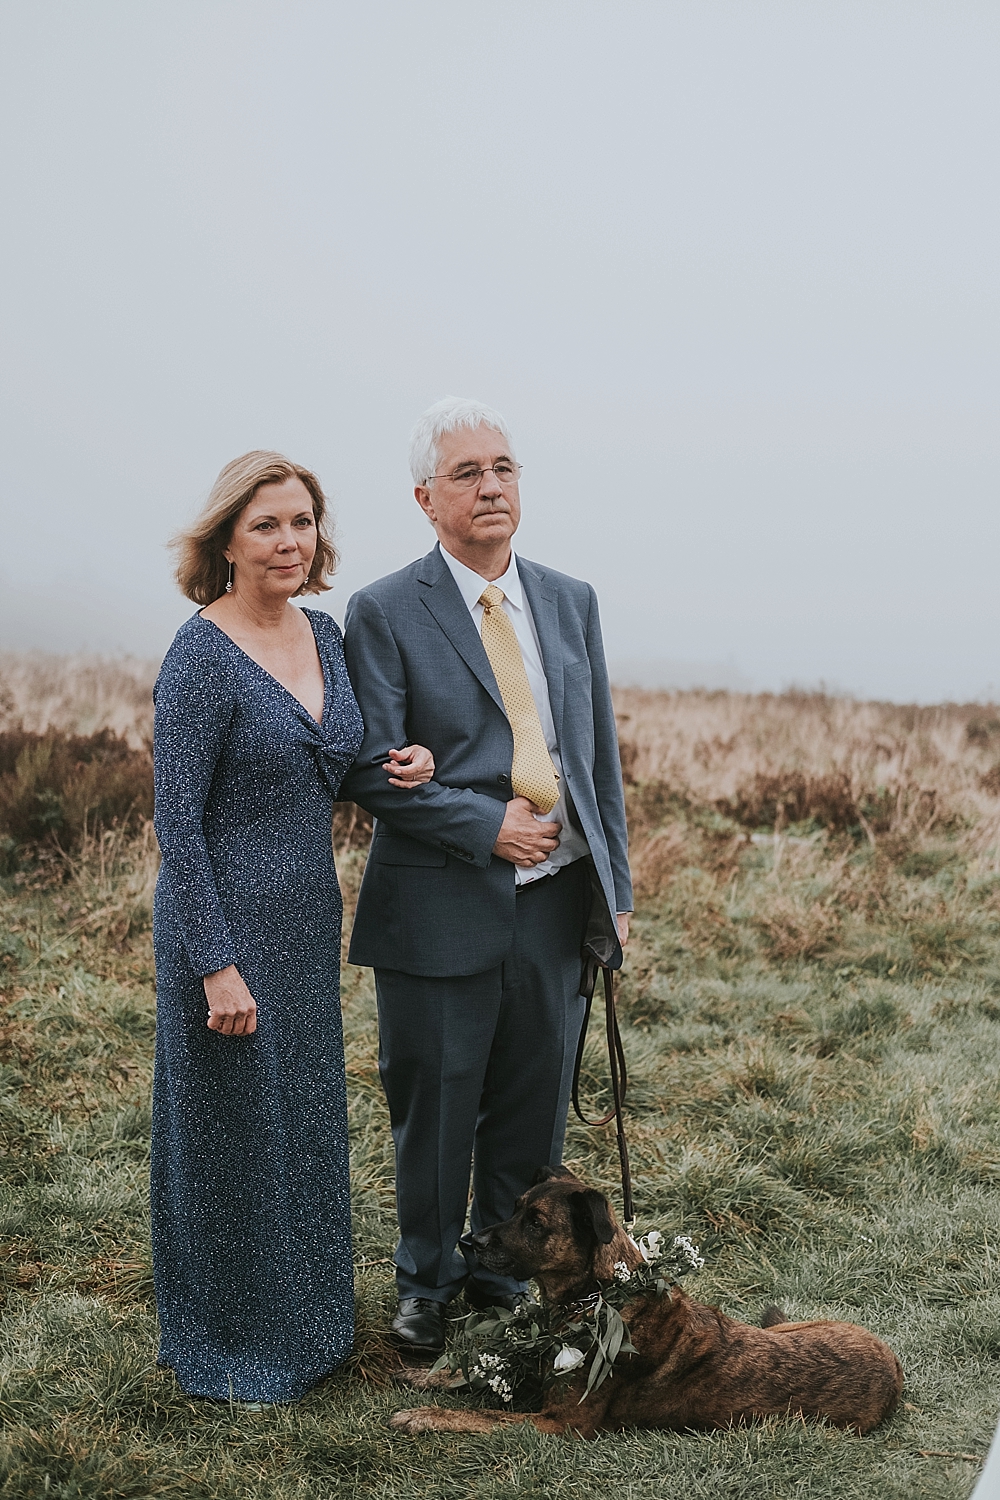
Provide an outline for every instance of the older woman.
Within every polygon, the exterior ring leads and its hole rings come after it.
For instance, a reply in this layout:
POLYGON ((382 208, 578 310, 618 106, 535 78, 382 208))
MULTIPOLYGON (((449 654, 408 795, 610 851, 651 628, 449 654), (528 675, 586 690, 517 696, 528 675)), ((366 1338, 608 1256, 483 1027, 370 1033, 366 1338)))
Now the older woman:
MULTIPOLYGON (((154 918, 158 1003, 153 1119, 152 1216, 156 1294, 161 1327, 160 1363, 173 1367, 188 1394, 255 1402, 294 1400, 344 1359, 354 1335, 345 1081, 339 997, 341 901, 331 849, 331 804, 362 739, 362 722, 345 669, 340 631, 328 613, 294 608, 292 597, 326 589, 337 557, 325 532, 326 502, 316 476, 274 453, 254 452, 226 465, 196 525, 178 539, 180 588, 202 608, 181 627, 164 661, 155 690, 156 829, 163 855, 154 918)), ((414 747, 394 753, 386 771, 400 789, 428 780, 434 768, 429 752, 414 747)))

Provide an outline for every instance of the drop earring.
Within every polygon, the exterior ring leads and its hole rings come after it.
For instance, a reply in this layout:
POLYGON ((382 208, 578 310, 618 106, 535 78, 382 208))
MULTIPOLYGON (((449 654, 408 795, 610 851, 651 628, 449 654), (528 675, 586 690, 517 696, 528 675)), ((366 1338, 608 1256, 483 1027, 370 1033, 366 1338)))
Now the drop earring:
POLYGON ((229 562, 229 571, 228 580, 225 587, 225 592, 228 594, 232 592, 233 588, 233 573, 234 569, 232 559, 229 562))

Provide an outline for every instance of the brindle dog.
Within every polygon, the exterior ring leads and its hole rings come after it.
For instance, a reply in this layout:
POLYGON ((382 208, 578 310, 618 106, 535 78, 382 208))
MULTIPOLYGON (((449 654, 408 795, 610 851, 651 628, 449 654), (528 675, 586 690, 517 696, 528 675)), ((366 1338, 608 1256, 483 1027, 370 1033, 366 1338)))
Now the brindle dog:
MULTIPOLYGON (((618 1358, 608 1379, 581 1402, 586 1372, 550 1389, 539 1414, 427 1407, 396 1412, 390 1424, 405 1431, 489 1432, 502 1423, 530 1421, 542 1432, 593 1437, 599 1432, 634 1427, 680 1430, 722 1428, 756 1417, 798 1415, 824 1418, 832 1424, 867 1434, 895 1410, 904 1382, 898 1359, 885 1344, 855 1324, 831 1321, 787 1322, 779 1309, 769 1309, 762 1328, 750 1327, 693 1300, 677 1287, 659 1298, 639 1297, 622 1311, 636 1355, 618 1358)), ((616 1261, 634 1268, 642 1263, 641 1254, 617 1223, 607 1198, 561 1169, 542 1168, 534 1184, 518 1201, 513 1218, 475 1237, 479 1260, 492 1272, 521 1279, 535 1278, 545 1300, 569 1308, 612 1278, 616 1261)))

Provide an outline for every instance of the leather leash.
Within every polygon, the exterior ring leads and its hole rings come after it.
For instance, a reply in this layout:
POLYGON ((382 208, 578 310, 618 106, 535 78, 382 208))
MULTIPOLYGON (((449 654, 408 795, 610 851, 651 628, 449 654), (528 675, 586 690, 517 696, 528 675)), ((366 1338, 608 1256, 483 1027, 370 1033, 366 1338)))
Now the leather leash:
POLYGON ((578 1118, 588 1127, 600 1127, 615 1119, 622 1182, 624 1227, 627 1234, 631 1234, 635 1221, 630 1166, 623 1117, 623 1110, 628 1084, 627 1070, 616 1010, 614 991, 614 971, 591 952, 587 952, 581 993, 587 1002, 579 1038, 572 1083, 572 1103, 578 1118), (606 1034, 613 1099, 613 1108, 599 1120, 589 1120, 584 1114, 579 1101, 580 1074, 596 984, 598 969, 603 977, 606 1034))

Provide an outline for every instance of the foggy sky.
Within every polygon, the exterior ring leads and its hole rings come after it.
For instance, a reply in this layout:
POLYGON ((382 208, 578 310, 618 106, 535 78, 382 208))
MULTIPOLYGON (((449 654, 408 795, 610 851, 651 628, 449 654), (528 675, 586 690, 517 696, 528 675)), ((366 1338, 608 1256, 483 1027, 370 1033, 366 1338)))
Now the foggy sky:
POLYGON ((929 700, 1000 694, 998 542, 1000 15, 994 3, 776 3, 388 0, 366 4, 190 0, 6 0, 0 11, 0 439, 0 646, 161 653, 191 608, 174 590, 164 540, 197 510, 222 464, 251 447, 274 447, 318 471, 334 501, 344 562, 335 590, 322 600, 339 618, 353 589, 427 551, 434 537, 415 506, 406 461, 408 431, 418 412, 445 393, 478 396, 506 413, 523 466, 521 552, 597 585, 610 658, 652 681, 728 681, 761 687, 825 683, 860 694, 929 700))

